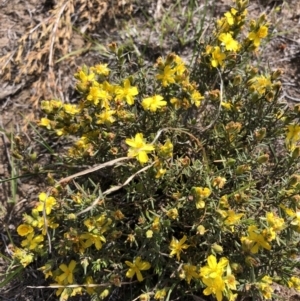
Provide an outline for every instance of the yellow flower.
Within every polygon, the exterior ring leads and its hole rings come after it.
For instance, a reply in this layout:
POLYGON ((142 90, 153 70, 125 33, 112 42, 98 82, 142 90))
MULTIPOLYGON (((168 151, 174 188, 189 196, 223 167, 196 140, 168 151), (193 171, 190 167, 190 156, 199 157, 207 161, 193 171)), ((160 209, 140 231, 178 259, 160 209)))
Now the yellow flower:
POLYGON ((175 110, 179 110, 182 106, 182 101, 179 99, 175 97, 174 97, 170 99, 170 103, 174 106, 175 110))
POLYGON ((296 211, 298 212, 294 213, 294 219, 291 223, 291 225, 293 225, 296 231, 299 232, 300 232, 300 211, 296 211))
POLYGON ((276 234, 275 230, 271 227, 266 229, 265 228, 262 232, 262 234, 266 239, 266 240, 270 242, 271 241, 275 239, 276 238, 276 234))
POLYGON ((33 228, 29 225, 25 224, 22 224, 18 226, 17 231, 20 236, 24 236, 28 235, 28 234, 33 232, 33 228))
POLYGON ((154 296, 154 299, 157 300, 161 301, 164 300, 164 296, 165 297, 167 292, 166 289, 160 289, 162 290, 157 290, 154 296))
POLYGON ((80 235, 80 239, 82 240, 82 244, 84 248, 87 248, 94 244, 97 250, 100 250, 102 247, 102 242, 106 242, 106 240, 104 236, 103 235, 99 235, 91 233, 85 233, 80 235))
POLYGON ((222 32, 227 32, 230 28, 230 24, 229 24, 226 16, 224 17, 223 17, 217 20, 217 26, 219 31, 222 32))
POLYGON ((216 296, 217 301, 222 301, 223 297, 223 295, 222 293, 225 289, 225 284, 221 276, 217 275, 216 277, 212 278, 203 278, 202 281, 207 287, 203 292, 203 294, 207 296, 212 294, 216 296))
POLYGON ((200 187, 193 187, 193 191, 195 196, 196 206, 197 209, 203 209, 205 206, 205 202, 204 200, 210 196, 211 192, 211 190, 209 188, 205 187, 206 188, 200 187))
POLYGON ((169 218, 175 220, 178 216, 178 212, 177 208, 173 208, 169 210, 168 210, 166 214, 169 218))
POLYGON ((31 250, 33 250, 37 248, 40 242, 42 242, 44 239, 43 235, 36 235, 36 237, 34 232, 33 232, 29 234, 28 234, 27 238, 21 242, 22 247, 25 247, 31 250))
POLYGON ((169 84, 174 83, 175 83, 175 73, 176 69, 172 69, 169 65, 165 66, 162 72, 156 76, 157 79, 162 81, 162 85, 163 87, 167 87, 169 84))
POLYGON ((237 11, 236 9, 232 8, 231 9, 230 13, 229 11, 224 14, 229 25, 233 25, 234 23, 234 16, 236 15, 237 11))
POLYGON ((207 265, 201 268, 200 269, 200 276, 203 278, 209 278, 213 279, 217 277, 221 277, 223 274, 224 270, 227 266, 229 263, 228 259, 225 257, 220 258, 220 260, 218 263, 216 258, 214 255, 210 255, 207 259, 207 265))
POLYGON ((128 151, 128 157, 137 157, 138 161, 143 164, 147 162, 148 160, 148 156, 147 154, 155 149, 153 145, 151 144, 147 144, 143 138, 143 134, 141 133, 137 133, 134 138, 127 138, 125 142, 126 142, 126 144, 130 146, 129 150, 128 151))
POLYGON ((296 290, 300 291, 300 278, 295 276, 292 276, 288 282, 288 286, 291 288, 295 288, 296 290))
POLYGON ((226 57, 226 54, 222 52, 219 46, 216 46, 211 54, 212 56, 211 61, 211 65, 214 67, 223 66, 224 64, 224 62, 223 62, 226 57))
POLYGON ((173 145, 171 141, 169 140, 171 139, 167 139, 164 145, 160 146, 159 149, 159 154, 164 157, 172 157, 173 155, 173 145))
POLYGON ((160 219, 159 217, 155 217, 152 224, 151 229, 155 232, 159 232, 160 228, 160 219))
POLYGON ((191 103, 195 105, 197 107, 199 107, 201 103, 201 100, 204 99, 204 98, 199 91, 195 90, 194 89, 191 93, 190 97, 191 99, 191 103))
POLYGON ((190 282, 194 277, 194 279, 198 279, 199 278, 199 274, 196 271, 197 267, 193 265, 188 264, 184 264, 186 265, 183 265, 183 272, 181 276, 180 277, 185 279, 189 285, 190 283, 190 282))
POLYGON ((249 242, 250 246, 249 244, 250 249, 250 252, 254 254, 258 253, 258 251, 260 247, 270 250, 271 248, 270 244, 265 240, 265 238, 259 231, 255 225, 252 225, 248 227, 248 234, 250 234, 246 237, 242 237, 241 240, 242 243, 248 245, 249 242))
POLYGON ((290 150, 294 150, 298 141, 300 140, 300 125, 296 124, 291 124, 287 126, 287 131, 285 143, 286 143, 286 147, 290 150))
POLYGON ((129 105, 133 105, 134 103, 134 96, 138 95, 138 91, 137 87, 131 86, 130 80, 129 79, 125 79, 124 83, 124 87, 117 87, 115 91, 116 95, 116 100, 121 100, 125 99, 126 101, 129 105))
POLYGON ((80 110, 76 105, 72 104, 64 104, 63 107, 65 112, 71 115, 74 115, 80 112, 80 110))
POLYGON ((62 284, 66 285, 67 284, 73 284, 74 280, 74 275, 73 275, 75 267, 76 267, 76 261, 72 260, 69 264, 68 266, 65 264, 61 264, 59 267, 60 270, 64 272, 61 275, 57 276, 57 281, 62 284))
POLYGON ((96 124, 109 124, 113 123, 116 119, 112 116, 117 112, 114 110, 106 110, 99 114, 95 114, 95 116, 99 118, 96 122, 96 124))
POLYGON ((255 32, 253 31, 249 33, 248 38, 248 39, 253 41, 253 45, 256 47, 259 47, 260 43, 262 38, 265 38, 268 34, 268 27, 264 26, 262 26, 255 32))
POLYGON ((234 275, 230 274, 226 276, 224 280, 227 287, 232 290, 236 290, 236 285, 240 283, 237 281, 236 280, 234 275))
POLYGON ((229 211, 225 212, 225 216, 223 217, 225 217, 224 224, 227 226, 232 226, 239 222, 240 220, 244 215, 243 213, 237 214, 233 211, 235 210, 227 210, 229 211))
POLYGON ((201 199, 209 197, 211 193, 211 190, 209 188, 205 187, 206 188, 200 187, 194 187, 194 191, 197 197, 198 196, 199 198, 203 198, 201 199))
POLYGON ((165 174, 167 170, 166 169, 162 169, 162 168, 158 170, 155 176, 155 178, 159 179, 160 178, 165 174))
POLYGON ((185 64, 184 63, 182 59, 177 55, 175 55, 175 59, 176 67, 175 65, 174 69, 176 72, 176 74, 180 76, 183 75, 186 70, 185 64))
POLYGON ((73 296, 79 295, 82 295, 82 287, 75 287, 74 289, 73 287, 71 294, 70 293, 71 298, 73 296))
POLYGON ((76 85, 76 87, 79 91, 83 92, 87 92, 90 85, 94 82, 95 82, 95 74, 92 72, 89 73, 89 72, 85 66, 84 70, 80 70, 73 76, 78 80, 79 80, 76 85))
POLYGON ((143 281, 143 277, 141 273, 141 271, 150 269, 151 268, 151 264, 149 262, 141 260, 141 257, 136 257, 136 259, 132 263, 128 261, 125 261, 125 264, 130 267, 126 274, 126 277, 129 278, 133 278, 136 273, 137 278, 139 282, 143 281))
POLYGON ((44 211, 44 206, 45 208, 46 215, 49 215, 51 212, 53 208, 56 204, 57 203, 55 198, 51 196, 47 196, 47 194, 43 192, 39 194, 39 200, 40 202, 36 208, 36 210, 40 212, 44 211))
POLYGON ((146 98, 143 99, 142 103, 141 103, 145 111, 146 110, 150 110, 151 112, 155 112, 162 107, 166 106, 167 102, 163 100, 163 97, 159 95, 154 95, 154 96, 146 98))
POLYGON ((46 264, 43 266, 37 269, 41 271, 42 271, 45 276, 45 280, 46 279, 50 276, 51 278, 53 275, 53 274, 51 270, 52 268, 51 264, 47 263, 49 264, 46 264))
POLYGON ((29 265, 29 264, 33 262, 34 258, 34 256, 33 254, 28 252, 27 250, 17 248, 13 250, 13 258, 17 258, 20 262, 24 268, 29 265))
POLYGON ((280 218, 274 215, 275 214, 271 212, 267 212, 266 215, 266 219, 268 223, 274 230, 274 231, 278 231, 276 232, 283 230, 285 226, 285 222, 283 218, 280 218))
POLYGON ((212 183, 213 187, 218 187, 219 189, 223 188, 226 182, 226 178, 218 176, 218 177, 215 178, 212 183))
POLYGON ((107 64, 96 64, 98 65, 94 65, 96 66, 89 68, 97 74, 101 75, 108 76, 110 72, 110 70, 107 66, 107 64))
POLYGON ((249 79, 249 84, 251 84, 250 88, 258 93, 262 95, 263 94, 266 92, 266 89, 270 88, 272 84, 270 78, 271 77, 266 77, 262 75, 261 76, 257 76, 250 80, 249 79))
POLYGON ((239 45, 237 41, 233 39, 232 35, 229 33, 221 33, 219 37, 219 39, 224 45, 226 50, 231 51, 237 51, 239 49, 239 45))
POLYGON ((259 283, 257 283, 257 286, 266 301, 267 300, 272 299, 273 288, 271 287, 272 283, 272 278, 269 276, 267 275, 263 277, 259 283))
POLYGON ((99 86, 99 84, 95 83, 94 85, 90 87, 89 92, 87 96, 87 100, 92 101, 96 106, 99 102, 99 100, 101 96, 101 90, 99 86))
POLYGON ((227 195, 223 195, 220 199, 220 200, 219 202, 221 207, 224 208, 229 208, 228 197, 227 195))
POLYGON ((86 74, 88 73, 82 70, 79 71, 79 72, 74 75, 76 79, 79 79, 82 83, 86 84, 85 83, 92 81, 90 82, 94 81, 95 77, 95 74, 94 73, 86 74))
POLYGON ((63 103, 59 100, 51 100, 50 103, 51 107, 55 108, 53 109, 58 109, 62 107, 63 105, 63 103))
POLYGON ((45 127, 49 130, 51 129, 51 120, 50 120, 47 118, 41 118, 41 119, 39 123, 40 126, 44 126, 45 127))
POLYGON ((174 257, 172 256, 176 255, 178 262, 180 259, 180 253, 181 253, 183 249, 187 249, 190 246, 186 244, 184 244, 187 239, 188 238, 184 235, 182 239, 179 241, 175 238, 173 237, 169 247, 171 250, 170 257, 174 257))

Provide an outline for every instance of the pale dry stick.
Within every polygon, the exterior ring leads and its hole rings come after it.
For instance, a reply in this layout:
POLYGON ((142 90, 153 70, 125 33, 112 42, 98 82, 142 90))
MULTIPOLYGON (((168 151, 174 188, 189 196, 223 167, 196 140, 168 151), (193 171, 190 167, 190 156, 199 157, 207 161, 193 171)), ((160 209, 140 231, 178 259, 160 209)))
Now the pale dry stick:
POLYGON ((156 9, 154 15, 154 19, 156 20, 160 18, 161 16, 162 1, 160 0, 158 0, 156 5, 156 9))
POLYGON ((59 285, 41 286, 27 286, 27 288, 32 288, 36 289, 45 288, 69 288, 86 287, 105 287, 109 285, 111 285, 111 283, 105 283, 103 284, 77 284, 62 286, 64 285, 59 285))
POLYGON ((46 24, 49 20, 51 17, 48 17, 48 18, 42 21, 33 28, 28 32, 28 35, 32 34, 33 32, 41 26, 43 25, 41 24, 46 24))
POLYGON ((49 67, 51 71, 53 67, 53 53, 54 43, 56 35, 56 33, 59 23, 60 18, 62 14, 65 9, 65 8, 69 2, 70 1, 66 1, 62 6, 61 9, 60 9, 55 22, 54 25, 52 32, 50 45, 49 54, 49 67))
MULTIPOLYGON (((97 284, 75 284, 63 286, 62 285, 58 285, 42 286, 27 286, 27 288, 39 289, 42 288, 68 288, 85 287, 104 287, 111 286, 111 285, 110 281, 109 283, 97 284)), ((123 284, 131 284, 139 281, 137 281, 136 279, 136 281, 128 282, 120 282, 121 286, 123 284)))
POLYGON ((48 225, 46 215, 46 201, 50 194, 50 190, 48 188, 47 194, 46 192, 47 197, 44 201, 43 212, 43 217, 44 223, 42 233, 43 235, 47 234, 47 236, 49 249, 48 251, 50 255, 52 251, 51 239, 50 235, 48 231, 48 225))
POLYGON ((300 99, 298 98, 297 98, 290 96, 284 91, 282 97, 283 99, 285 97, 291 100, 298 102, 300 102, 300 99))
POLYGON ((85 209, 76 214, 76 216, 78 216, 89 211, 94 208, 102 197, 120 189, 125 186, 130 182, 131 182, 134 177, 144 171, 145 171, 151 167, 156 163, 154 161, 153 163, 143 168, 134 174, 129 177, 123 184, 114 186, 104 192, 98 197, 97 197, 91 205, 85 209))
MULTIPOLYGON (((127 185, 135 176, 151 167, 156 163, 154 161, 153 163, 143 168, 134 174, 129 177, 124 183, 120 185, 114 186, 107 190, 97 198, 94 201, 90 206, 76 214, 76 216, 78 216, 89 211, 96 206, 96 205, 102 197, 120 189, 121 188, 127 185)), ((108 166, 112 166, 119 162, 124 161, 131 159, 133 158, 129 157, 121 157, 96 166, 64 178, 57 183, 61 184, 67 182, 77 177, 91 173, 101 169, 108 166)), ((172 130, 181 132, 186 134, 192 138, 197 141, 197 143, 202 150, 203 150, 205 159, 207 161, 205 154, 204 149, 200 141, 194 136, 188 132, 185 131, 181 129, 175 128, 164 128, 160 130, 159 130, 152 142, 151 144, 154 144, 159 137, 163 131, 172 130)))
POLYGON ((114 165, 119 162, 124 161, 125 161, 133 158, 129 157, 122 157, 120 158, 114 159, 105 163, 97 165, 97 166, 90 168, 72 175, 62 179, 57 183, 60 184, 61 184, 69 181, 77 177, 91 173, 99 170, 108 166, 110 166, 114 165))

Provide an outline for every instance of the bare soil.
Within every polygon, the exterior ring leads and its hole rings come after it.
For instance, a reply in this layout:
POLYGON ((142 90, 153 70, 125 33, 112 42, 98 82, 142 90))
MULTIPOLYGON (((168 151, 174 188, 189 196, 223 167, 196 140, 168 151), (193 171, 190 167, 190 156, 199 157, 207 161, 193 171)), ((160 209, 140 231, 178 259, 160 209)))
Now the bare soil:
MULTIPOLYGON (((41 99, 58 98, 71 103, 75 97, 72 90, 74 83, 73 75, 77 67, 83 64, 91 65, 106 58, 102 47, 112 42, 135 45, 137 52, 143 53, 149 62, 153 63, 158 56, 174 51, 187 57, 191 54, 191 42, 181 43, 176 36, 175 25, 184 25, 184 10, 188 7, 189 0, 181 1, 181 11, 174 7, 176 0, 137 1, 131 0, 100 1, 86 0, 66 1, 66 10, 72 1, 75 10, 68 13, 75 27, 64 31, 64 25, 68 21, 67 16, 61 24, 62 15, 58 9, 54 14, 55 5, 64 2, 59 0, 0 0, 0 253, 10 257, 11 237, 14 242, 19 241, 14 231, 22 217, 22 213, 31 208, 44 184, 40 177, 32 177, 18 178, 12 182, 3 180, 22 174, 17 165, 11 151, 11 136, 17 134, 26 140, 29 147, 36 146, 35 135, 28 123, 36 121, 39 115, 39 104, 41 99), (163 40, 159 39, 163 18, 167 13, 176 21, 165 28, 166 34, 163 40), (61 35, 59 43, 60 47, 54 48, 52 41, 56 35, 61 35), (45 36, 41 34, 50 23, 54 24, 45 36), (82 16, 86 10, 87 16, 82 16), (55 29, 55 22, 59 25, 55 29), (32 65, 36 66, 31 70, 32 65), (39 51, 42 55, 38 56, 39 51)), ((273 25, 271 41, 262 51, 263 55, 262 67, 279 68, 283 69, 283 101, 294 103, 300 102, 300 1, 296 0, 282 1, 250 0, 249 13, 253 18, 265 12, 273 25)), ((6 301, 29 300, 57 300, 49 291, 27 289, 27 285, 44 284, 33 268, 0 291, 0 300, 6 301)), ((224 13, 232 2, 228 0, 209 2, 208 18, 224 13)), ((286 300, 293 301, 300 300, 300 294, 276 285, 277 300, 286 300)), ((7 267, 7 262, 0 258, 0 275, 7 267)), ((198 0, 198 7, 203 7, 206 1, 198 0)), ((194 19, 200 18, 195 11, 194 19)), ((191 28, 184 29, 188 31, 193 32, 191 28)))

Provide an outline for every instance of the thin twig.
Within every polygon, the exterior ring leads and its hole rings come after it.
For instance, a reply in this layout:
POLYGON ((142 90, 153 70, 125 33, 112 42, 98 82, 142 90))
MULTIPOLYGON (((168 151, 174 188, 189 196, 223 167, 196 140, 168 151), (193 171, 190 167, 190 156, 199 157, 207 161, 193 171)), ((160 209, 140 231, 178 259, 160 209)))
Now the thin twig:
POLYGON ((298 98, 297 98, 290 96, 285 92, 284 92, 282 97, 284 98, 285 97, 291 100, 298 102, 300 102, 300 99, 298 98))
POLYGON ((91 173, 99 170, 108 166, 110 166, 114 165, 119 162, 128 160, 133 158, 127 157, 121 157, 107 162, 96 166, 85 170, 72 175, 62 179, 57 183, 61 184, 67 182, 77 177, 91 173))
POLYGON ((104 196, 109 194, 120 189, 125 186, 129 183, 134 179, 134 177, 150 168, 151 167, 156 163, 154 161, 153 163, 143 168, 134 174, 129 177, 123 184, 114 186, 107 190, 102 194, 101 192, 100 195, 100 196, 94 200, 94 201, 90 206, 76 214, 76 216, 78 216, 89 211, 94 208, 97 204, 104 196))

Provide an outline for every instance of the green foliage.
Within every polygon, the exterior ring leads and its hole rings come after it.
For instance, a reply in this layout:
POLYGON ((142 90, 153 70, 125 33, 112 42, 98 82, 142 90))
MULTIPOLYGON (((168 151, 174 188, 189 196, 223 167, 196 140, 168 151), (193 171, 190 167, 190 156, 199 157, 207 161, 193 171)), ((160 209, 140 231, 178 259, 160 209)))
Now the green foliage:
POLYGON ((241 296, 252 296, 256 299, 272 299, 272 282, 300 289, 300 280, 297 276, 298 262, 296 258, 299 243, 300 221, 300 192, 299 155, 300 126, 298 122, 300 106, 290 107, 281 101, 280 71, 262 71, 253 65, 253 53, 259 56, 259 46, 267 35, 269 26, 264 15, 257 20, 247 20, 246 1, 238 0, 233 8, 217 21, 213 33, 204 42, 198 45, 197 55, 188 69, 182 58, 171 52, 165 59, 159 58, 153 68, 130 65, 130 55, 112 43, 108 48, 115 56, 115 61, 90 67, 84 66, 75 74, 80 101, 75 104, 65 104, 58 100, 43 101, 41 106, 46 115, 40 121, 40 125, 64 140, 71 142, 72 146, 56 155, 69 166, 90 166, 86 170, 72 175, 66 170, 67 177, 57 182, 49 175, 52 184, 47 191, 41 192, 37 205, 17 229, 19 235, 23 237, 20 248, 14 249, 14 259, 25 267, 35 260, 41 264, 40 270, 58 289, 55 294, 64 300, 77 294, 90 294, 94 300, 105 299, 118 287, 123 287, 126 300, 172 300, 189 295, 211 295, 218 300, 235 300, 241 296))

